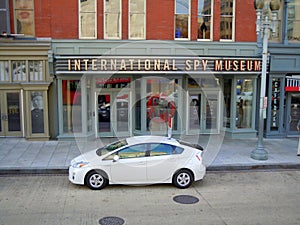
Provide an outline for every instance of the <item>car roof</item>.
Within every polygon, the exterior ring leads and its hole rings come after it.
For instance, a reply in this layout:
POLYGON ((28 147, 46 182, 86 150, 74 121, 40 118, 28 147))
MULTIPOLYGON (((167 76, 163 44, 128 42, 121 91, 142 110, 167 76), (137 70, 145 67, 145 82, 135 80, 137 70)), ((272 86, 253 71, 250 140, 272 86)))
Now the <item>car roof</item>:
POLYGON ((130 145, 145 143, 162 143, 177 144, 177 145, 179 144, 175 139, 166 137, 164 136, 157 136, 147 135, 145 136, 135 136, 127 138, 126 139, 127 143, 130 145))

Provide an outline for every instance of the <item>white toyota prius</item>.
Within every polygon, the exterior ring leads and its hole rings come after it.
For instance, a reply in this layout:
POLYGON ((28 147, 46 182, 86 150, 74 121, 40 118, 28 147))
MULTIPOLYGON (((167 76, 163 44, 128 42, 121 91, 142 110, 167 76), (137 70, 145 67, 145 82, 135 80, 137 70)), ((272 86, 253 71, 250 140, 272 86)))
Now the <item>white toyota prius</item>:
POLYGON ((136 136, 114 142, 101 148, 85 153, 73 159, 69 168, 69 180, 75 184, 87 185, 90 189, 101 189, 110 184, 143 184, 166 183, 172 183, 179 188, 187 188, 195 181, 202 180, 206 172, 206 169, 202 162, 202 158, 203 148, 197 144, 193 144, 171 138, 159 136, 136 136))

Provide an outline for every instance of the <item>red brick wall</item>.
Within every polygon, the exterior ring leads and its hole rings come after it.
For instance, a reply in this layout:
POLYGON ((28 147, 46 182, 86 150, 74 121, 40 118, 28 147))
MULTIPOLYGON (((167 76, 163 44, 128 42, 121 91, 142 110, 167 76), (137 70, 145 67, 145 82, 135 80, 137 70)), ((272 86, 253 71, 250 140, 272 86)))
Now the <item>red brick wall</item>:
MULTIPOLYGON (((78 18, 78 0, 35 0, 35 27, 36 37, 51 37, 54 39, 76 39, 79 37, 78 18)), ((147 0, 146 11, 146 40, 174 40, 174 12, 175 4, 174 0, 147 0)), ((235 35, 235 42, 255 42, 256 40, 255 26, 256 14, 253 5, 253 0, 236 0, 235 35)), ((213 30, 213 41, 219 41, 220 37, 220 0, 214 0, 214 7, 213 30)), ((103 16, 103 0, 97 0, 97 39, 103 39, 104 35, 103 31, 104 27, 103 16)), ((192 41, 197 40, 197 4, 198 0, 191 0, 191 4, 192 8, 191 13, 191 30, 190 37, 192 41)), ((122 39, 128 39, 128 0, 122 2, 122 39)), ((10 0, 11 26, 11 30, 14 31, 13 6, 13 0, 10 0)))
POLYGON ((236 0, 236 15, 235 22, 236 36, 235 41, 240 42, 256 42, 256 12, 255 12, 253 0, 236 0))
POLYGON ((147 9, 146 18, 146 39, 151 40, 174 40, 174 12, 175 4, 174 0, 148 0, 147 2, 146 11, 147 9))

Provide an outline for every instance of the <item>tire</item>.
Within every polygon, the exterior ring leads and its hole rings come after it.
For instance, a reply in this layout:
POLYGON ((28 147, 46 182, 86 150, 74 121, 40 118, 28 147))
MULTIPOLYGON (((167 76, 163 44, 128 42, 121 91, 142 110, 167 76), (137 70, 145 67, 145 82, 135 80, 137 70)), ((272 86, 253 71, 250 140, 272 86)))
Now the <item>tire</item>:
POLYGON ((104 172, 91 171, 86 177, 85 182, 88 187, 93 190, 100 190, 104 188, 104 187, 108 185, 108 179, 106 177, 104 172))
POLYGON ((188 170, 181 170, 177 172, 176 172, 174 176, 173 177, 173 183, 177 188, 184 189, 189 187, 193 183, 194 177, 193 179, 193 174, 188 170))

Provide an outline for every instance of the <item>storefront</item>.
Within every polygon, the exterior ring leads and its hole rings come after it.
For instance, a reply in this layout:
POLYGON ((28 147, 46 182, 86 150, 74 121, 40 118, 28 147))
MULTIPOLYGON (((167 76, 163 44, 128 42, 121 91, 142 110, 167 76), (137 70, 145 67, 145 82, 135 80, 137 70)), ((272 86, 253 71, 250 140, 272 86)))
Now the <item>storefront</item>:
POLYGON ((17 41, 6 39, 0 40, 0 111, 1 115, 0 120, 0 137, 24 137, 28 139, 45 140, 49 140, 48 103, 48 95, 49 87, 51 83, 51 79, 49 75, 48 56, 48 52, 50 49, 50 42, 44 41, 17 41))
POLYGON ((270 73, 268 85, 268 108, 266 122, 265 136, 270 138, 275 137, 290 137, 297 136, 300 134, 297 130, 297 124, 300 119, 300 63, 299 46, 295 45, 285 46, 284 47, 277 45, 271 45, 270 50, 271 55, 270 60, 270 73))
MULTIPOLYGON (((57 79, 58 97, 58 138, 84 137, 108 137, 153 134, 167 135, 168 127, 172 127, 172 135, 213 134, 218 134, 225 131, 227 136, 233 137, 256 136, 255 121, 257 76, 261 71, 261 59, 253 57, 208 57, 185 55, 172 55, 168 56, 154 55, 115 55, 101 54, 95 55, 85 54, 54 54, 55 64, 54 70, 57 79)), ((59 47, 53 51, 58 52, 59 47)))

